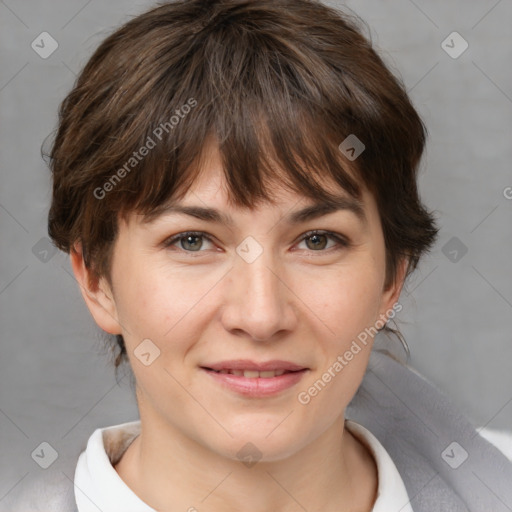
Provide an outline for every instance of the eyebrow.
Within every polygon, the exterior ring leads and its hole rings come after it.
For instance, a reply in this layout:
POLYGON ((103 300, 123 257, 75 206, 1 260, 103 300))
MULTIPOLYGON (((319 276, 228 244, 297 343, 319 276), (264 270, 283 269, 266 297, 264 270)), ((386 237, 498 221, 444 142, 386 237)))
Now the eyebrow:
MULTIPOLYGON (((283 221, 289 225, 294 225, 307 222, 338 211, 348 211, 354 214, 365 226, 368 223, 363 204, 360 200, 351 197, 343 196, 337 196, 332 200, 318 202, 296 211, 284 217, 283 221)), ((198 219, 203 221, 221 224, 231 227, 234 225, 234 220, 229 215, 214 208, 191 205, 189 206, 171 203, 160 208, 148 214, 144 218, 144 222, 149 224, 164 215, 179 214, 184 214, 198 219)))

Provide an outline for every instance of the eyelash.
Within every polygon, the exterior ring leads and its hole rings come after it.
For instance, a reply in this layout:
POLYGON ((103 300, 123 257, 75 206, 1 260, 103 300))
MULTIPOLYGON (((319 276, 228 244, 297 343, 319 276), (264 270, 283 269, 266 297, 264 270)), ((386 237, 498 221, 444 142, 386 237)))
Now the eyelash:
MULTIPOLYGON (((313 253, 317 252, 321 254, 346 249, 350 247, 350 242, 345 238, 332 232, 323 230, 313 230, 304 233, 298 242, 299 243, 316 235, 324 235, 335 241, 339 245, 330 249, 314 251, 315 250, 308 250, 313 253)), ((175 243, 189 236, 201 237, 213 243, 213 240, 205 232, 191 231, 183 232, 166 239, 163 243, 165 248, 169 248, 175 243)), ((199 257, 203 251, 202 250, 196 251, 189 251, 179 248, 183 252, 192 257, 199 257)))

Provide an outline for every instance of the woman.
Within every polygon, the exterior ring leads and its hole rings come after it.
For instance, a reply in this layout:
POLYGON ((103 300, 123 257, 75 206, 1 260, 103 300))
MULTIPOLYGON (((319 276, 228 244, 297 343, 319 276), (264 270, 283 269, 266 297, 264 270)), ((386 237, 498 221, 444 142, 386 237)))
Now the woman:
POLYGON ((168 511, 296 511, 499 511, 512 509, 512 463, 472 427, 437 390, 414 371, 384 351, 372 350, 378 331, 394 332, 387 324, 401 309, 399 298, 404 282, 437 238, 435 219, 420 202, 416 180, 427 131, 398 79, 391 74, 350 17, 311 0, 193 1, 166 3, 131 20, 104 41, 86 65, 60 109, 60 123, 50 157, 54 183, 48 230, 57 247, 70 253, 73 270, 93 319, 111 338, 118 351, 115 365, 129 364, 133 372, 140 420, 96 430, 73 467, 73 482, 59 474, 43 483, 53 496, 39 510, 168 511))

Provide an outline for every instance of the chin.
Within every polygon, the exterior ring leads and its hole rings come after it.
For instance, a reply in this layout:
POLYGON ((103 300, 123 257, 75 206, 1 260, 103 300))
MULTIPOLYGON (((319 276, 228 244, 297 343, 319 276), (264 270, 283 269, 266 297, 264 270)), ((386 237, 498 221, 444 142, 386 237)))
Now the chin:
POLYGON ((273 462, 283 460, 289 457, 299 450, 301 446, 307 444, 307 439, 289 425, 278 425, 282 418, 277 421, 272 422, 272 427, 269 428, 268 423, 264 422, 263 426, 259 426, 253 421, 245 426, 237 429, 228 429, 234 438, 225 437, 214 451, 228 458, 242 462, 247 462, 248 467, 255 462, 273 462))

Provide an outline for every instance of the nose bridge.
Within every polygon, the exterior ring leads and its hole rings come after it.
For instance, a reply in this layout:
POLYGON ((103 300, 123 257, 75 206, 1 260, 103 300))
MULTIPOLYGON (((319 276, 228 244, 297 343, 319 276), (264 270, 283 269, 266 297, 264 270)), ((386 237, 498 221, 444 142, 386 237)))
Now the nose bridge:
POLYGON ((248 299, 249 301, 261 299, 262 303, 260 306, 264 306, 274 301, 278 301, 280 295, 278 273, 274 259, 269 250, 267 255, 260 255, 254 262, 238 261, 240 268, 239 278, 243 279, 245 289, 249 295, 248 299))
POLYGON ((279 274, 282 268, 279 261, 274 257, 274 252, 269 248, 264 248, 262 244, 249 237, 237 249, 238 257, 236 258, 231 278, 224 319, 226 328, 243 330, 255 340, 264 340, 270 338, 277 331, 291 328, 293 319, 288 288, 284 285, 279 274))

